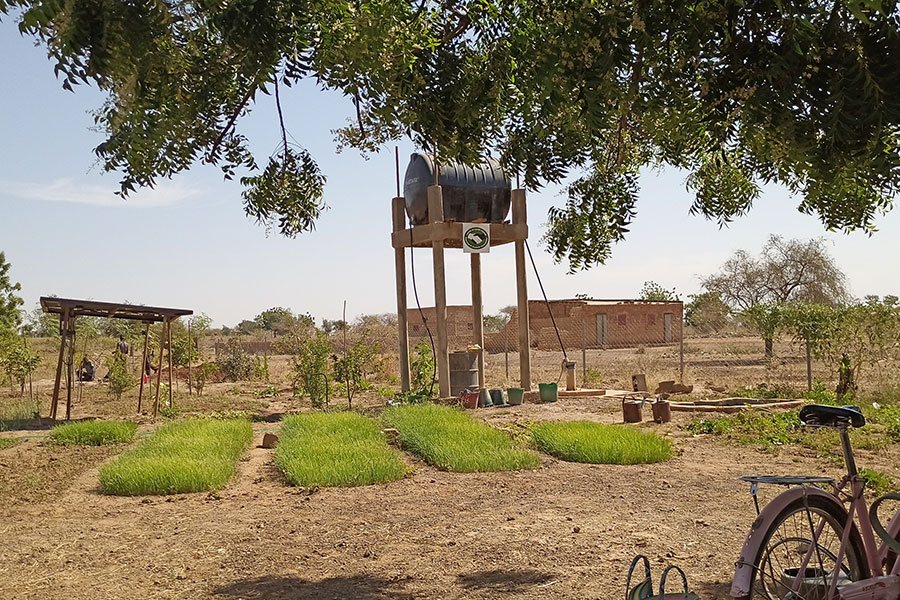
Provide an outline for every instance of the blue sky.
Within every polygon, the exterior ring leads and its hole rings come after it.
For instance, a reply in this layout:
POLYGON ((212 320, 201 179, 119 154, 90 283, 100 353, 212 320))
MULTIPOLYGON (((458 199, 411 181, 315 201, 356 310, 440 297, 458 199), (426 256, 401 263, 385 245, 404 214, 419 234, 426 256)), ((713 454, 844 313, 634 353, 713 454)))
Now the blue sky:
MULTIPOLYGON (((113 194, 118 176, 101 172, 91 151, 102 139, 92 128, 91 111, 103 101, 98 90, 84 86, 72 93, 62 90, 44 50, 19 34, 13 22, 0 22, 0 81, 6 82, 0 98, 0 243, 29 308, 44 294, 190 308, 210 315, 215 323, 232 325, 271 306, 284 306, 322 318, 340 318, 343 300, 348 300, 348 316, 395 311, 393 253, 389 243, 391 198, 395 195, 393 148, 365 159, 353 150, 336 153, 332 130, 345 124, 352 107, 344 97, 305 85, 282 94, 289 132, 310 150, 327 176, 326 201, 329 207, 314 232, 291 240, 272 234, 244 217, 238 182, 224 182, 216 168, 198 167, 124 202, 113 194)), ((638 214, 626 241, 616 246, 608 264, 569 276, 565 264, 556 264, 539 244, 548 208, 562 200, 554 187, 528 195, 532 247, 548 294, 559 299, 583 292, 596 297, 634 297, 647 279, 685 295, 699 291, 699 277, 711 273, 736 249, 758 251, 770 233, 797 238, 825 237, 836 262, 846 272, 854 295, 900 293, 900 270, 895 263, 900 245, 900 212, 881 217, 876 235, 826 233, 816 218, 798 213, 796 200, 779 187, 768 187, 749 215, 726 228, 687 213, 692 199, 684 188, 684 173, 667 171, 644 173, 638 214)), ((483 261, 485 311, 491 312, 516 301, 512 246, 494 249, 483 261)), ((277 117, 267 97, 239 127, 252 141, 261 163, 278 141, 277 117)), ((448 303, 463 304, 470 301, 468 259, 457 249, 447 253, 448 303)), ((416 251, 416 273, 422 305, 433 304, 430 250, 416 251)), ((402 170, 413 148, 407 140, 399 142, 402 170)), ((540 297, 535 278, 530 275, 530 297, 540 297)))

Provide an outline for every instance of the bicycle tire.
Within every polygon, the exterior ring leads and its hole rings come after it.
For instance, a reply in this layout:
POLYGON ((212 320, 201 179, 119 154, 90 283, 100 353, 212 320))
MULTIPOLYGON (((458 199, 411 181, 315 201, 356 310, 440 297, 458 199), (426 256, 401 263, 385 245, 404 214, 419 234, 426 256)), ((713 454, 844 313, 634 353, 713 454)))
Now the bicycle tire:
MULTIPOLYGON (((787 506, 778 514, 763 536, 763 542, 753 562, 754 571, 749 598, 753 600, 826 600, 827 584, 823 582, 822 573, 833 573, 836 555, 842 536, 847 514, 843 507, 838 501, 819 496, 810 496, 798 499, 787 506), (818 539, 818 549, 813 548, 813 554, 807 565, 808 576, 803 578, 797 591, 791 589, 794 577, 812 541, 807 505, 814 524, 818 524, 817 516, 825 519, 825 525, 818 539)), ((841 571, 851 582, 870 577, 862 540, 856 525, 852 523, 846 553, 841 562, 841 571)), ((826 575, 827 583, 831 581, 830 576, 826 575)))

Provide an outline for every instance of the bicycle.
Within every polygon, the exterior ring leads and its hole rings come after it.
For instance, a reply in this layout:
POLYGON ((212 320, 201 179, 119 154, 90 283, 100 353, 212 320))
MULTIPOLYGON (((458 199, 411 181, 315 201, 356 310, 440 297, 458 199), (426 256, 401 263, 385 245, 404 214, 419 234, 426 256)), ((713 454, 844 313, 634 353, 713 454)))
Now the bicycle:
POLYGON ((753 476, 740 478, 751 483, 751 491, 758 515, 745 540, 732 582, 731 597, 741 600, 899 600, 900 595, 900 509, 896 512, 885 529, 878 517, 878 509, 885 500, 900 501, 900 494, 887 494, 873 502, 870 510, 863 495, 865 483, 858 473, 849 438, 849 428, 865 426, 865 418, 857 406, 807 405, 798 414, 805 426, 838 429, 847 475, 837 484, 833 478, 797 476, 753 476), (761 483, 783 485, 789 487, 760 510, 756 491, 761 483), (831 485, 832 491, 823 488, 824 484, 831 485), (876 543, 876 535, 883 541, 876 543))

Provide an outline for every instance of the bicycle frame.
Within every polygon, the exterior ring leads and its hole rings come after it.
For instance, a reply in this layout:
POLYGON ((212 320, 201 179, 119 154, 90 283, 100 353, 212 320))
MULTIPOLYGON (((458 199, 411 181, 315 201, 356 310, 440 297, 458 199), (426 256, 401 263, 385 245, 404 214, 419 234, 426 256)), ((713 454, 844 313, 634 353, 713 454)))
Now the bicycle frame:
MULTIPOLYGON (((862 570, 865 579, 883 576, 882 566, 889 549, 886 543, 877 544, 869 515, 869 509, 863 495, 864 482, 859 476, 852 452, 846 426, 839 429, 848 475, 837 485, 834 493, 816 487, 800 486, 789 488, 766 505, 752 525, 744 544, 737 564, 730 593, 733 598, 750 598, 756 569, 753 563, 765 542, 763 533, 770 529, 783 510, 796 501, 813 496, 818 496, 833 504, 839 510, 843 524, 843 533, 835 564, 841 564, 846 553, 852 530, 859 531, 863 544, 866 564, 862 570), (844 503, 849 502, 849 508, 845 508, 844 503), (849 495, 846 490, 849 484, 849 495)), ((812 557, 817 544, 811 544, 800 566, 793 586, 796 590, 812 557)), ((895 538, 900 534, 900 509, 894 515, 886 528, 887 532, 895 538)), ((829 587, 827 598, 832 600, 837 598, 836 593, 840 572, 836 569, 829 587)), ((886 575, 900 575, 900 557, 897 558, 886 575)), ((817 538, 825 524, 821 518, 813 536, 817 538)))

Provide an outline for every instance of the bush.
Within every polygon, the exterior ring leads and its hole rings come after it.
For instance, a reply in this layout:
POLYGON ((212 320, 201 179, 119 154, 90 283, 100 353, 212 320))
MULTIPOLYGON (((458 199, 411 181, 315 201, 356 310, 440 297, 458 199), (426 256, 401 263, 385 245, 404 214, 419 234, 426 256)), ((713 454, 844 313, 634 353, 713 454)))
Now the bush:
POLYGON ((23 344, 13 343, 4 349, 0 349, 0 364, 9 377, 19 385, 20 389, 20 394, 24 392, 25 384, 29 375, 34 372, 40 361, 40 355, 23 344))
POLYGON ((670 459, 672 454, 671 442, 653 433, 644 433, 623 425, 606 425, 585 421, 558 423, 539 423, 532 425, 530 432, 537 447, 547 453, 566 461, 596 464, 613 464, 624 465, 662 462, 670 459))
POLYGON ((541 459, 533 452, 516 446, 507 435, 473 419, 460 410, 431 404, 388 407, 383 414, 383 419, 399 431, 401 446, 417 455, 437 469, 458 472, 487 472, 513 470, 538 467, 541 459))
POLYGON ((115 495, 161 495, 221 489, 235 473, 237 460, 252 441, 252 428, 247 420, 224 421, 195 419, 165 425, 156 431, 151 437, 100 469, 100 482, 104 493, 115 495))
POLYGON ((289 483, 298 486, 355 486, 386 482, 401 479, 406 474, 407 470, 398 453, 386 444, 385 437, 375 422, 355 413, 344 412, 340 413, 310 413, 286 417, 282 426, 281 435, 275 454, 275 463, 284 473, 289 483))
POLYGON ((99 446, 108 444, 125 443, 131 442, 135 435, 137 427, 135 422, 83 421, 65 424, 54 427, 50 432, 50 438, 55 443, 63 445, 84 445, 99 446))
POLYGON ((233 338, 228 340, 222 355, 217 358, 217 363, 226 381, 230 381, 235 382, 244 380, 248 380, 252 377, 254 370, 254 362, 252 358, 243 348, 239 340, 233 338))
POLYGON ((346 394, 348 402, 352 408, 352 399, 354 394, 372 388, 366 378, 375 372, 379 362, 378 357, 379 349, 377 344, 370 345, 362 341, 357 341, 340 357, 332 355, 334 377, 342 392, 346 394))
POLYGON ((310 398, 314 406, 322 406, 327 393, 327 381, 329 370, 329 358, 332 352, 331 344, 326 334, 321 331, 316 331, 314 336, 304 339, 295 339, 291 360, 292 364, 293 387, 310 398))
POLYGON ((111 357, 107 359, 107 364, 109 371, 108 377, 109 391, 118 401, 123 393, 135 386, 139 382, 128 372, 126 358, 121 352, 115 352, 111 357))

